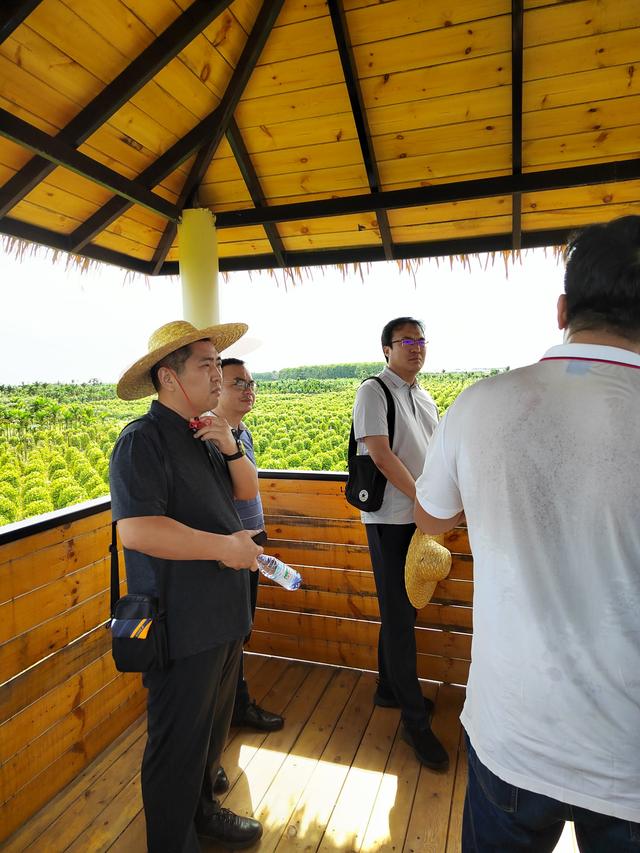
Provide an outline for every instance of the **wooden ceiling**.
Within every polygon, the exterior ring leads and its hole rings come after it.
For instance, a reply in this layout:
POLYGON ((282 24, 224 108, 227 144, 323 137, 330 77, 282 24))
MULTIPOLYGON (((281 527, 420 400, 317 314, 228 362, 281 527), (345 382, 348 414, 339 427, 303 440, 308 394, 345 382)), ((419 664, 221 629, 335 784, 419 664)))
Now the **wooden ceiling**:
POLYGON ((183 207, 206 206, 216 213, 222 270, 288 267, 466 253, 561 244, 572 228, 640 211, 640 0, 196 0, 4 0, 0 8, 0 230, 2 234, 150 274, 177 273, 176 223, 183 207))

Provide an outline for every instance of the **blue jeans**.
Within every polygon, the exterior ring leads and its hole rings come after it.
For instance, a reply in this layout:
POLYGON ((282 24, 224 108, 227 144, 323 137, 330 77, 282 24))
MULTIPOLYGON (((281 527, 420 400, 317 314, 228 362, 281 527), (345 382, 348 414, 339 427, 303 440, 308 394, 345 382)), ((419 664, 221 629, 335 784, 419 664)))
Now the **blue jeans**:
POLYGON ((480 762, 467 736, 468 760, 468 781, 463 820, 462 853, 509 853, 513 851, 531 851, 535 853, 545 853, 553 851, 562 833, 565 821, 573 821, 580 853, 640 853, 640 824, 618 819, 564 803, 514 786, 503 781, 480 762))

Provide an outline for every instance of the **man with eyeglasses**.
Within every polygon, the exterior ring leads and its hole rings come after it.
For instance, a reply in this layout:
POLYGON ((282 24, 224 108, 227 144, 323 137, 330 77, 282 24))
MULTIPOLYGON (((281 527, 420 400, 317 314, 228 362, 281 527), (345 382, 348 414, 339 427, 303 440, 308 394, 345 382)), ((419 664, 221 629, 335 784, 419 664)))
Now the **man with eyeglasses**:
POLYGON ((378 376, 391 393, 395 408, 395 425, 393 443, 389 443, 386 396, 377 381, 363 382, 357 392, 353 413, 354 432, 358 443, 358 453, 368 453, 387 480, 382 507, 374 512, 362 512, 361 517, 366 529, 379 603, 381 620, 378 648, 379 681, 373 700, 375 705, 402 709, 402 737, 409 743, 421 763, 434 770, 445 770, 448 765, 447 753, 429 726, 434 704, 423 695, 417 673, 415 627, 416 613, 407 596, 404 581, 404 567, 409 544, 416 528, 413 518, 416 479, 421 474, 429 441, 438 421, 437 407, 430 395, 418 385, 416 378, 424 364, 426 344, 423 323, 411 317, 399 317, 387 323, 382 331, 381 344, 387 365, 378 376))
MULTIPOLYGON (((246 456, 256 465, 252 434, 241 419, 253 409, 256 397, 256 384, 244 362, 237 358, 226 358, 221 360, 222 388, 215 414, 222 417, 230 425, 233 435, 243 445, 246 456)), ((282 729, 284 722, 283 717, 262 708, 251 700, 241 658, 232 721, 232 725, 268 732, 282 729)), ((259 492, 255 498, 248 500, 234 500, 235 506, 244 528, 252 530, 264 530, 264 519, 261 499, 259 492)), ((250 572, 250 588, 252 620, 255 616, 258 588, 259 572, 250 572)), ((216 793, 223 793, 229 785, 224 769, 220 768, 216 780, 216 793)))

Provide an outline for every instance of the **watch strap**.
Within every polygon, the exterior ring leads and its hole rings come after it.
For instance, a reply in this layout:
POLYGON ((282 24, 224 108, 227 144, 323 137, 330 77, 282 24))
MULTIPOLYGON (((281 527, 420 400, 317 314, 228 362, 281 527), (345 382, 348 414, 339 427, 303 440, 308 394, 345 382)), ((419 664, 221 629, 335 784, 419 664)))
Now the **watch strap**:
POLYGON ((236 452, 232 454, 226 454, 222 453, 223 458, 228 462, 241 458, 245 455, 245 450, 243 445, 241 441, 236 438, 236 442, 237 448, 236 452))

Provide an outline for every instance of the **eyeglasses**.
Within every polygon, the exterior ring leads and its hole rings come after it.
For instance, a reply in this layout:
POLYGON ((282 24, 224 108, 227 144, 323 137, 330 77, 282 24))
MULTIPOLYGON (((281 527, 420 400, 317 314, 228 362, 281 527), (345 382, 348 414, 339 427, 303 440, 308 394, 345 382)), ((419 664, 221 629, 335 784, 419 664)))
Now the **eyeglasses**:
POLYGON ((235 388, 245 390, 249 390, 255 392, 257 389, 256 381, 252 380, 247 381, 240 378, 237 378, 229 382, 225 383, 235 388))
POLYGON ((428 342, 423 338, 414 339, 410 338, 405 338, 401 339, 396 339, 391 341, 392 346, 395 343, 401 343, 402 347, 409 348, 414 346, 418 346, 421 350, 425 348, 428 342))

